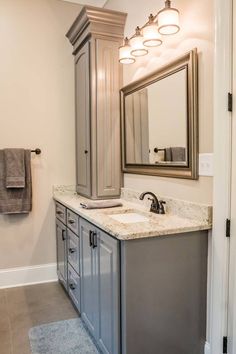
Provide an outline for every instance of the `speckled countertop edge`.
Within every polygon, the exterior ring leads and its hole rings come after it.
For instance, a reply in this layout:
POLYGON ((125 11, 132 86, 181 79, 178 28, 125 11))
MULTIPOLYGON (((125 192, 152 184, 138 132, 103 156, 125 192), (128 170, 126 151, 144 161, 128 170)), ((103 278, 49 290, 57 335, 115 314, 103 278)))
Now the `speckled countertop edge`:
MULTIPOLYGON (((53 195, 54 199, 90 222, 119 240, 127 240, 160 236, 175 235, 194 231, 207 230, 211 229, 211 221, 210 217, 212 214, 210 206, 200 205, 187 202, 188 211, 193 213, 195 205, 197 211, 195 219, 192 214, 190 218, 173 213, 173 211, 178 209, 174 208, 174 202, 172 201, 173 206, 168 209, 168 200, 167 203, 167 209, 168 211, 166 215, 159 215, 153 214, 148 211, 150 202, 147 204, 143 203, 143 204, 134 202, 135 198, 128 198, 122 190, 122 195, 126 199, 116 199, 122 202, 123 206, 114 208, 104 209, 95 209, 91 210, 83 209, 80 205, 81 202, 88 201, 88 199, 76 194, 72 186, 64 188, 62 186, 54 188, 53 195), (109 217, 109 214, 130 212, 128 211, 133 210, 142 214, 149 218, 148 222, 137 223, 133 224, 127 224, 121 223, 109 217), (199 212, 200 209, 202 213, 199 212)), ((183 201, 180 201, 181 207, 182 210, 185 205, 183 201)))

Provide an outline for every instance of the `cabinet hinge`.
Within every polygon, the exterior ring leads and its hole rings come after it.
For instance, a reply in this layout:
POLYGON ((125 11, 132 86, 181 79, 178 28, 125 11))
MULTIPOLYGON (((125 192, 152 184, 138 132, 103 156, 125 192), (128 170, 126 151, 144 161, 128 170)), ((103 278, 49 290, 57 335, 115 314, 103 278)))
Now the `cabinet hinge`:
POLYGON ((230 237, 231 229, 231 220, 230 219, 226 219, 226 237, 230 237))
POLYGON ((223 354, 227 354, 228 339, 227 336, 224 336, 223 339, 223 354))
POLYGON ((228 95, 228 111, 231 112, 232 112, 233 108, 233 97, 232 93, 229 92, 228 95))

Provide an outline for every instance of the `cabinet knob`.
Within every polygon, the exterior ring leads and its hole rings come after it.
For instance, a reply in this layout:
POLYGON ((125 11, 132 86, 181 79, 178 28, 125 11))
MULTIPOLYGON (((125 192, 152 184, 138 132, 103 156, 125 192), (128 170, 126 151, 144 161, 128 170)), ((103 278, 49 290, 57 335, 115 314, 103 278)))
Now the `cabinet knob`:
POLYGON ((70 283, 69 286, 71 290, 75 290, 76 289, 76 285, 74 283, 70 283))
POLYGON ((87 154, 88 154, 88 150, 85 150, 84 153, 87 154))
POLYGON ((63 215, 65 214, 61 211, 59 210, 55 212, 57 213, 55 214, 59 215, 63 215))
POLYGON ((76 222, 72 219, 70 219, 68 220, 69 224, 74 224, 76 222))
POLYGON ((74 248, 69 248, 69 252, 72 254, 76 252, 76 249, 74 248))

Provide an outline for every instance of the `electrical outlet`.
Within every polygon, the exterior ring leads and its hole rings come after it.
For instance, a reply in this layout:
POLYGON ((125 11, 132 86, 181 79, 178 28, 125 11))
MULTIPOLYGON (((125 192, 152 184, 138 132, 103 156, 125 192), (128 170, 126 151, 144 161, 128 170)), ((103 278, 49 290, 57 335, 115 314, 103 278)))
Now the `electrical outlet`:
POLYGON ((214 174, 213 157, 213 153, 203 153, 199 154, 199 175, 202 176, 213 176, 214 174))

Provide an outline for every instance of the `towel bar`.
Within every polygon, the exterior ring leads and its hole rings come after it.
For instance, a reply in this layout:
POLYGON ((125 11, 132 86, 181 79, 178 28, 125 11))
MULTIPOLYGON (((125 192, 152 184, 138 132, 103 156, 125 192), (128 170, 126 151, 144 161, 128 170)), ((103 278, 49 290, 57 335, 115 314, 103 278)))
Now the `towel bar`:
POLYGON ((41 154, 41 149, 37 148, 33 150, 31 150, 31 152, 36 154, 37 155, 41 154))

